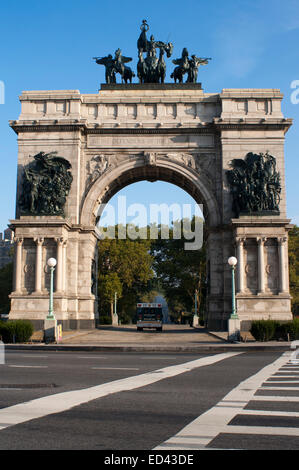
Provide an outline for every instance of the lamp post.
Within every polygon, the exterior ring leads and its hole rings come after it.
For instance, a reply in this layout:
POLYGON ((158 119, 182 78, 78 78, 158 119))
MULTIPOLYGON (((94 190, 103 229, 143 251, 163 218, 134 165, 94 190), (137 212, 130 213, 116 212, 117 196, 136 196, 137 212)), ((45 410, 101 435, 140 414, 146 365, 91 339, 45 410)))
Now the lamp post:
POLYGON ((117 315, 117 292, 115 292, 114 297, 114 315, 117 315))
POLYGON ((239 318, 236 312, 235 292, 235 268, 237 264, 237 258, 236 258, 232 256, 228 259, 228 263, 231 267, 232 275, 232 312, 230 316, 231 319, 237 319, 239 318))
POLYGON ((193 324, 193 328, 194 327, 198 326, 198 312, 197 314, 198 309, 197 300, 198 291, 196 288, 194 296, 194 303, 195 301, 194 308, 193 324))
POLYGON ((53 280, 55 267, 57 263, 56 259, 54 258, 49 258, 47 262, 48 267, 49 265, 50 271, 50 283, 49 302, 49 311, 47 317, 48 320, 52 320, 56 318, 55 317, 53 313, 53 280))
POLYGON ((240 337, 240 320, 237 314, 236 308, 235 291, 235 268, 237 264, 237 258, 236 258, 232 256, 228 260, 228 264, 230 265, 232 273, 232 312, 228 321, 228 340, 234 342, 239 341, 240 337))
POLYGON ((118 322, 117 307, 117 292, 115 292, 114 295, 114 310, 112 318, 112 325, 114 326, 118 326, 118 322))

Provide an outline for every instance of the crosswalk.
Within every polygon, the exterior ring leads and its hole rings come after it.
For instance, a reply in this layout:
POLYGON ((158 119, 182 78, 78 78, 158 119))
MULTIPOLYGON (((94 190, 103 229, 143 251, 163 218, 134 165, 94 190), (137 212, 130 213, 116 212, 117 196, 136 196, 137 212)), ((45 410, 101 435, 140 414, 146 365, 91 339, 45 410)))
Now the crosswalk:
POLYGON ((224 397, 219 403, 201 415, 175 435, 155 448, 155 450, 179 450, 245 449, 251 450, 256 449, 299 449, 299 365, 291 362, 291 352, 286 352, 275 361, 241 383, 224 397))

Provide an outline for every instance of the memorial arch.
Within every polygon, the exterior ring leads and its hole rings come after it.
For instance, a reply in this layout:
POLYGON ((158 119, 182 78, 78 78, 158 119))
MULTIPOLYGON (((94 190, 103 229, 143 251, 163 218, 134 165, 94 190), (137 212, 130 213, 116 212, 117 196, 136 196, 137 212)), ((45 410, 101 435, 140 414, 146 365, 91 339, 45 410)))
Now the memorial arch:
MULTIPOLYGON (((281 111, 282 94, 277 89, 225 89, 220 93, 205 93, 198 83, 160 84, 105 84, 97 94, 82 94, 77 90, 55 91, 25 91, 20 98, 22 109, 19 119, 9 123, 18 136, 18 176, 16 217, 10 224, 15 233, 15 271, 10 318, 28 318, 41 328, 48 309, 49 274, 45 263, 51 255, 57 259, 55 278, 54 309, 57 320, 66 328, 91 328, 97 319, 97 305, 94 284, 97 239, 95 229, 98 205, 106 202, 124 186, 142 180, 163 180, 181 187, 203 206, 207 230, 208 273, 209 285, 207 314, 210 330, 225 329, 231 312, 231 272, 226 260, 233 255, 238 258, 236 307, 244 329, 253 319, 268 318, 283 320, 291 320, 291 298, 289 293, 287 240, 290 223, 286 216, 286 203, 284 169, 284 138, 292 121, 284 117, 281 111), (275 210, 254 210, 238 206, 239 197, 229 175, 234 162, 242 160, 245 169, 249 154, 255 156, 254 169, 261 172, 258 157, 268 163, 268 178, 279 175, 279 198, 273 202, 275 210), (58 196, 53 203, 49 189, 55 182, 58 196), (59 194, 60 184, 65 192, 59 194)), ((264 199, 267 195, 265 190, 259 188, 264 199)))

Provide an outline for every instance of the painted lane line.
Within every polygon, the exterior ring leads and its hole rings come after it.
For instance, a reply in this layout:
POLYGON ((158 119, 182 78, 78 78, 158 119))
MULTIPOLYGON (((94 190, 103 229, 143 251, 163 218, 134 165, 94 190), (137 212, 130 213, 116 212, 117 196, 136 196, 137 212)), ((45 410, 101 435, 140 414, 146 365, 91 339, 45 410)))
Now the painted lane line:
POLYGON ((281 390, 288 392, 286 391, 292 390, 299 391, 299 387, 276 387, 269 386, 265 387, 259 387, 259 390, 267 391, 270 390, 282 391, 281 390))
MULTIPOLYGON (((236 415, 240 413, 248 402, 254 399, 254 395, 268 377, 274 374, 284 364, 288 361, 291 353, 285 353, 272 363, 266 366, 255 374, 242 382, 232 390, 216 405, 201 415, 180 431, 175 435, 155 448, 155 450, 164 450, 173 449, 184 450, 205 449, 208 444, 221 432, 231 433, 231 429, 241 428, 244 429, 250 429, 246 426, 229 426, 228 424, 236 415)), ((273 428, 266 428, 269 430, 273 428)), ((299 434, 299 427, 297 431, 299 434)), ((290 428, 284 428, 285 430, 290 428)))
POLYGON ((264 395, 258 396, 260 395, 255 395, 253 399, 251 400, 252 402, 259 401, 267 401, 283 402, 291 402, 289 403, 295 402, 299 402, 299 397, 293 396, 277 396, 273 395, 273 396, 268 395, 262 396, 264 395))
POLYGON ((266 380, 266 382, 264 383, 271 384, 299 384, 299 380, 270 380, 274 378, 272 376, 270 379, 266 380))
POLYGON ((280 435, 299 436, 299 428, 289 427, 282 427, 260 426, 239 426, 231 425, 224 427, 226 428, 220 432, 239 434, 246 434, 269 435, 280 435))
POLYGON ((48 366, 42 365, 8 365, 8 367, 15 368, 48 368, 48 366))
POLYGON ((253 415, 257 416, 257 417, 261 415, 270 416, 274 416, 293 417, 299 417, 299 412, 275 411, 277 410, 272 411, 268 410, 256 410, 244 409, 240 411, 239 410, 238 414, 243 415, 253 415))
POLYGON ((84 359, 107 359, 107 357, 103 356, 77 356, 77 358, 84 359))
POLYGON ((91 367, 91 369, 96 370, 141 370, 138 368, 120 367, 98 367, 94 366, 96 367, 91 367))
POLYGON ((8 391, 13 390, 25 390, 21 388, 6 387, 8 388, 2 387, 0 387, 0 392, 3 390, 10 390, 8 391))
POLYGON ((172 357, 156 356, 141 356, 140 359, 146 359, 150 360, 154 359, 169 360, 173 360, 178 358, 176 357, 172 357))
POLYGON ((275 375, 271 377, 271 379, 278 378, 298 378, 298 375, 275 375))
POLYGON ((28 354, 17 354, 17 356, 21 357, 32 358, 30 359, 39 358, 47 358, 50 356, 46 355, 42 355, 28 354))
POLYGON ((128 391, 147 386, 156 382, 182 374, 204 366, 208 366, 237 355, 244 354, 241 352, 228 352, 205 357, 181 364, 167 367, 147 373, 110 382, 88 388, 54 394, 2 409, 0 409, 0 429, 4 429, 11 426, 28 421, 44 417, 51 414, 60 413, 93 400, 124 391, 128 391))

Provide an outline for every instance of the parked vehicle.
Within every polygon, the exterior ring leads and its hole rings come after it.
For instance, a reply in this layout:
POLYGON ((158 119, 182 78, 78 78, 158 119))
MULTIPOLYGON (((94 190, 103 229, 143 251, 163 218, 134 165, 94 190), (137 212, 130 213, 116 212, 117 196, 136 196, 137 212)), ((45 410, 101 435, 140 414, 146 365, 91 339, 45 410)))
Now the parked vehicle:
POLYGON ((163 320, 162 303, 137 303, 137 331, 141 331, 145 328, 154 328, 158 331, 162 331, 163 325, 163 320))

